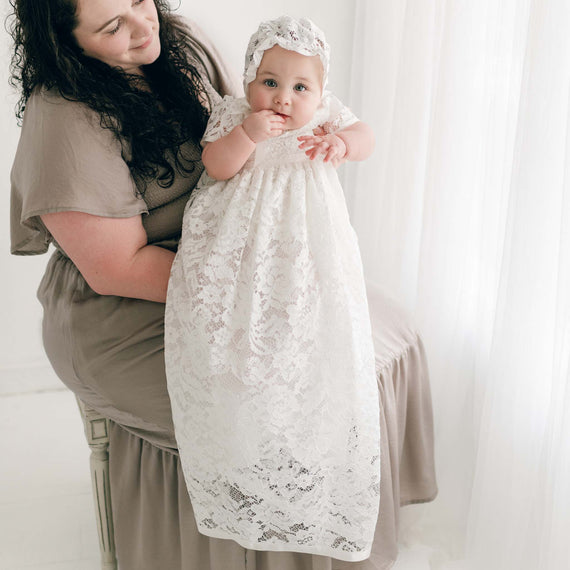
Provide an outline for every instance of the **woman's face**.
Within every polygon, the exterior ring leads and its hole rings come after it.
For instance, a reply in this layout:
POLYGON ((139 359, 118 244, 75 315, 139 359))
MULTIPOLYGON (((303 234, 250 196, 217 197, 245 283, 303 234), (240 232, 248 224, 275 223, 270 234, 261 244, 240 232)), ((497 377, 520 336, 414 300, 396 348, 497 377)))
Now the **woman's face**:
POLYGON ((113 67, 119 67, 129 73, 142 73, 141 66, 154 62, 160 54, 159 27, 157 11, 153 0, 77 0, 77 12, 78 24, 73 33, 85 55, 102 61, 113 67))

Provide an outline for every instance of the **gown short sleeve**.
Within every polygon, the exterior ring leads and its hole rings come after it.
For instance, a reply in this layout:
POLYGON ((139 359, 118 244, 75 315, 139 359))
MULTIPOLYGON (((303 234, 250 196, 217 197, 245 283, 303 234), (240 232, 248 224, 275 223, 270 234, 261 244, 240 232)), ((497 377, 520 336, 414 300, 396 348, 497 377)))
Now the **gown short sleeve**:
POLYGON ((216 140, 228 134, 238 125, 242 123, 250 111, 250 107, 245 98, 239 98, 228 95, 222 98, 213 99, 211 114, 202 141, 202 145, 216 140))
POLYGON ((123 218, 135 216, 148 211, 145 201, 137 196, 136 188, 128 167, 122 157, 121 146, 111 131, 100 126, 98 115, 80 103, 69 101, 50 91, 37 91, 30 98, 26 107, 20 140, 11 173, 11 250, 13 254, 28 255, 45 253, 53 239, 39 217, 41 214, 65 211, 77 211, 101 216, 123 218))

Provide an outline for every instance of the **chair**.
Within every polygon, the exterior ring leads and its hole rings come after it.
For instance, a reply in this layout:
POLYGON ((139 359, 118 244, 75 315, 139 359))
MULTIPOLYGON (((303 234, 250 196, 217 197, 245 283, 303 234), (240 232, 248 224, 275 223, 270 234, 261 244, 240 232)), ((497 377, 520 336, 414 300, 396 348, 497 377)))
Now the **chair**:
POLYGON ((91 451, 90 464, 93 493, 101 556, 101 570, 117 570, 111 502, 109 475, 109 457, 108 453, 109 437, 109 420, 94 410, 85 405, 81 400, 77 399, 84 426, 86 438, 91 451))

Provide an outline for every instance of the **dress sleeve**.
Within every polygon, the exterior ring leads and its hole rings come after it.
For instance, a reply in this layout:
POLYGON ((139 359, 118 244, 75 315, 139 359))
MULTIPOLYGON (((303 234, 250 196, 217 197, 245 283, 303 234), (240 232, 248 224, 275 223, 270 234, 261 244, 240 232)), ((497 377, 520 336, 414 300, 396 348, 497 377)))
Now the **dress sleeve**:
POLYGON ((230 133, 236 125, 241 124, 250 111, 250 107, 245 98, 237 98, 227 95, 223 99, 219 98, 213 101, 211 113, 202 141, 203 145, 209 142, 212 142, 230 133))
POLYGON ((111 131, 100 126, 98 115, 82 104, 66 100, 56 94, 44 91, 34 93, 27 102, 20 139, 11 173, 11 250, 13 254, 28 255, 45 253, 53 239, 39 217, 41 214, 65 211, 76 211, 107 217, 126 218, 148 212, 146 204, 138 195, 128 167, 122 157, 121 147, 111 131))
POLYGON ((329 92, 326 92, 323 97, 323 106, 325 109, 328 117, 321 126, 322 126, 326 133, 331 133, 349 126, 359 121, 359 120, 350 109, 341 102, 336 96, 329 92))

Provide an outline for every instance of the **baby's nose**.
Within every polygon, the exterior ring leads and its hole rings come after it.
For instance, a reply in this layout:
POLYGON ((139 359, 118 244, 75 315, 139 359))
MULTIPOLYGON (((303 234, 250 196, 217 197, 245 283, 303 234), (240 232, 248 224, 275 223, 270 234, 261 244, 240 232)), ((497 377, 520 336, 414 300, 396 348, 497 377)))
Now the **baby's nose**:
POLYGON ((275 95, 275 102, 283 105, 290 104, 290 100, 291 100, 289 92, 287 90, 281 89, 283 90, 278 90, 275 95))

